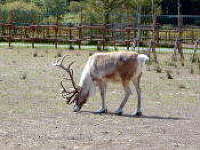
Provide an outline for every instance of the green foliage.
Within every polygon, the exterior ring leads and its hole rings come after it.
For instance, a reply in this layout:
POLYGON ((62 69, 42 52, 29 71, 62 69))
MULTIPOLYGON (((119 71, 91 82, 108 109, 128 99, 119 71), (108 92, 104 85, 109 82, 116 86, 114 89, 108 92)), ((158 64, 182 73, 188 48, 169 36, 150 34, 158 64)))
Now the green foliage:
MULTIPOLYGON (((133 17, 139 14, 145 15, 146 14, 151 15, 152 13, 156 15, 163 14, 177 14, 177 0, 116 0, 0 0, 0 19, 4 21, 10 21, 12 17, 12 13, 14 12, 14 21, 27 22, 37 22, 39 21, 44 22, 48 21, 49 22, 53 21, 54 23, 58 21, 61 22, 70 22, 97 23, 125 22, 130 22, 134 23, 139 18, 133 17), (36 17, 34 21, 32 16, 36 16, 41 13, 41 19, 36 17), (152 2, 155 5, 152 8, 152 2)), ((182 13, 186 15, 200 15, 199 7, 200 5, 199 0, 181 0, 182 13)), ((144 21, 143 20, 140 22, 151 22, 151 18, 144 21)), ((198 25, 200 24, 197 18, 194 22, 198 25)))
MULTIPOLYGON (((43 2, 42 8, 43 12, 44 15, 48 17, 49 18, 45 18, 45 20, 51 19, 47 22, 51 22, 49 21, 54 20, 53 23, 57 23, 61 21, 59 20, 62 20, 64 15, 66 14, 68 10, 69 0, 42 0, 43 2)), ((44 20, 43 21, 44 23, 44 20)))
POLYGON ((57 16, 59 16, 65 14, 67 11, 67 6, 69 5, 69 1, 67 0, 43 0, 43 6, 45 10, 48 15, 57 16))
POLYGON ((67 13, 67 14, 63 16, 62 22, 67 23, 80 23, 81 22, 80 19, 81 21, 80 16, 78 13, 67 13))
POLYGON ((6 22, 11 22, 28 23, 38 23, 40 21, 40 17, 41 13, 40 9, 36 6, 34 4, 20 1, 16 1, 12 2, 6 3, 0 8, 0 12, 2 20, 6 22))
POLYGON ((81 10, 81 3, 80 2, 76 2, 72 1, 70 4, 69 8, 70 12, 75 13, 79 13, 81 10))
POLYGON ((82 13, 84 17, 84 21, 90 23, 110 23, 111 19, 111 14, 114 13, 116 8, 121 8, 122 0, 117 1, 115 0, 95 0, 97 1, 91 0, 87 0, 83 3, 82 1, 81 3, 82 11, 83 9, 82 13))
MULTIPOLYGON (((146 0, 139 0, 141 1, 135 0, 117 0, 119 1, 113 0, 84 0, 86 1, 78 2, 72 2, 74 3, 70 5, 71 10, 77 10, 74 12, 80 13, 80 10, 82 10, 83 21, 87 23, 105 23, 107 24, 113 22, 128 22, 127 18, 131 18, 128 16, 132 16, 131 22, 135 21, 135 17, 134 19, 133 16, 139 14, 137 13, 144 14, 151 14, 152 12, 152 1, 146 0), (142 8, 139 10, 142 12, 138 12, 138 7, 142 8)), ((161 0, 154 0, 155 7, 154 9, 154 13, 159 14, 160 14, 160 9, 159 5, 161 0)))

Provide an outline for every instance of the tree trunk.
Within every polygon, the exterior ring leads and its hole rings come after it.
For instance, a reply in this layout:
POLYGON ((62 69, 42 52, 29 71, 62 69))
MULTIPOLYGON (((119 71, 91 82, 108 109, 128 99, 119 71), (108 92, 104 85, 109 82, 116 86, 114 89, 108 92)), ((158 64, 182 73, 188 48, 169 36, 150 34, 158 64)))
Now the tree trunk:
POLYGON ((104 22, 105 24, 109 24, 110 22, 110 13, 109 12, 105 12, 104 17, 104 22))

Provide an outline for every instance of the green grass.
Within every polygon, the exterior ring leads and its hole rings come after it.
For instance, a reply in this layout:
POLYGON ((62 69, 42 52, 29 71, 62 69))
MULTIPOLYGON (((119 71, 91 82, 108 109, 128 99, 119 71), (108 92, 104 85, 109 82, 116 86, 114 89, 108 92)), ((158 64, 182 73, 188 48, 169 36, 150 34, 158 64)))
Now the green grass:
MULTIPOLYGON (((1 42, 0 44, 0 48, 9 48, 13 49, 14 48, 18 49, 21 48, 25 49, 26 48, 31 49, 32 47, 31 43, 25 43, 17 42, 13 42, 10 48, 7 42, 1 42)), ((42 49, 46 51, 50 49, 55 49, 55 45, 51 43, 35 43, 35 48, 32 49, 36 50, 32 52, 37 52, 41 50, 39 49, 42 49)), ((174 53, 173 52, 173 48, 163 47, 159 47, 161 48, 157 48, 157 53, 162 54, 174 53), (162 51, 162 49, 171 49, 172 51, 170 52, 166 51, 162 51)), ((81 51, 82 50, 96 51, 97 49, 95 45, 82 45, 81 47, 81 51)), ((111 48, 109 48, 105 46, 105 50, 103 51, 116 51, 127 50, 126 46, 117 46, 117 49, 111 48)), ((64 50, 70 50, 70 45, 66 44, 58 44, 57 52, 64 50)), ((191 51, 192 51, 195 49, 191 48, 186 47, 188 48, 184 48, 184 50, 191 51)), ((138 48, 143 48, 147 50, 150 48, 148 47, 140 47, 138 48)), ((72 45, 75 47, 78 49, 78 45, 72 45)), ((130 47, 130 50, 132 50, 134 49, 130 47)), ((139 49, 137 48, 134 50, 136 51, 139 49)), ((141 51, 142 53, 144 52, 142 51, 141 51)))

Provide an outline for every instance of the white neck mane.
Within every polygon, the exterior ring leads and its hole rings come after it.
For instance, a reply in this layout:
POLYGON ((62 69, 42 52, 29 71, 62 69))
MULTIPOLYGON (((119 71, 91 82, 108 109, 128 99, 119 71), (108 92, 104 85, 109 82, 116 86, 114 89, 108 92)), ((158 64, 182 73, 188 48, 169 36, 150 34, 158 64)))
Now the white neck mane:
POLYGON ((87 63, 84 68, 83 72, 82 72, 80 80, 79 85, 82 89, 83 93, 84 94, 88 93, 89 90, 89 96, 94 96, 96 93, 96 88, 95 84, 92 80, 90 73, 92 66, 93 68, 93 63, 94 59, 91 59, 94 57, 90 57, 87 63))

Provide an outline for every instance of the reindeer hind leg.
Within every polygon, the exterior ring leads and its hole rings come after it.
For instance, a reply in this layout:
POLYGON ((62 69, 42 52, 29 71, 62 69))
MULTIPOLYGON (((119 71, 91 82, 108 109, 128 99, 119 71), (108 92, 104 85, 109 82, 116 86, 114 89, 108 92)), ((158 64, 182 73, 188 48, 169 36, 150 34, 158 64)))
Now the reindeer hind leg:
POLYGON ((133 113, 133 115, 140 116, 142 116, 142 104, 141 93, 140 82, 142 73, 141 75, 140 73, 140 76, 134 81, 133 82, 134 85, 137 93, 138 99, 137 108, 136 113, 133 113))

